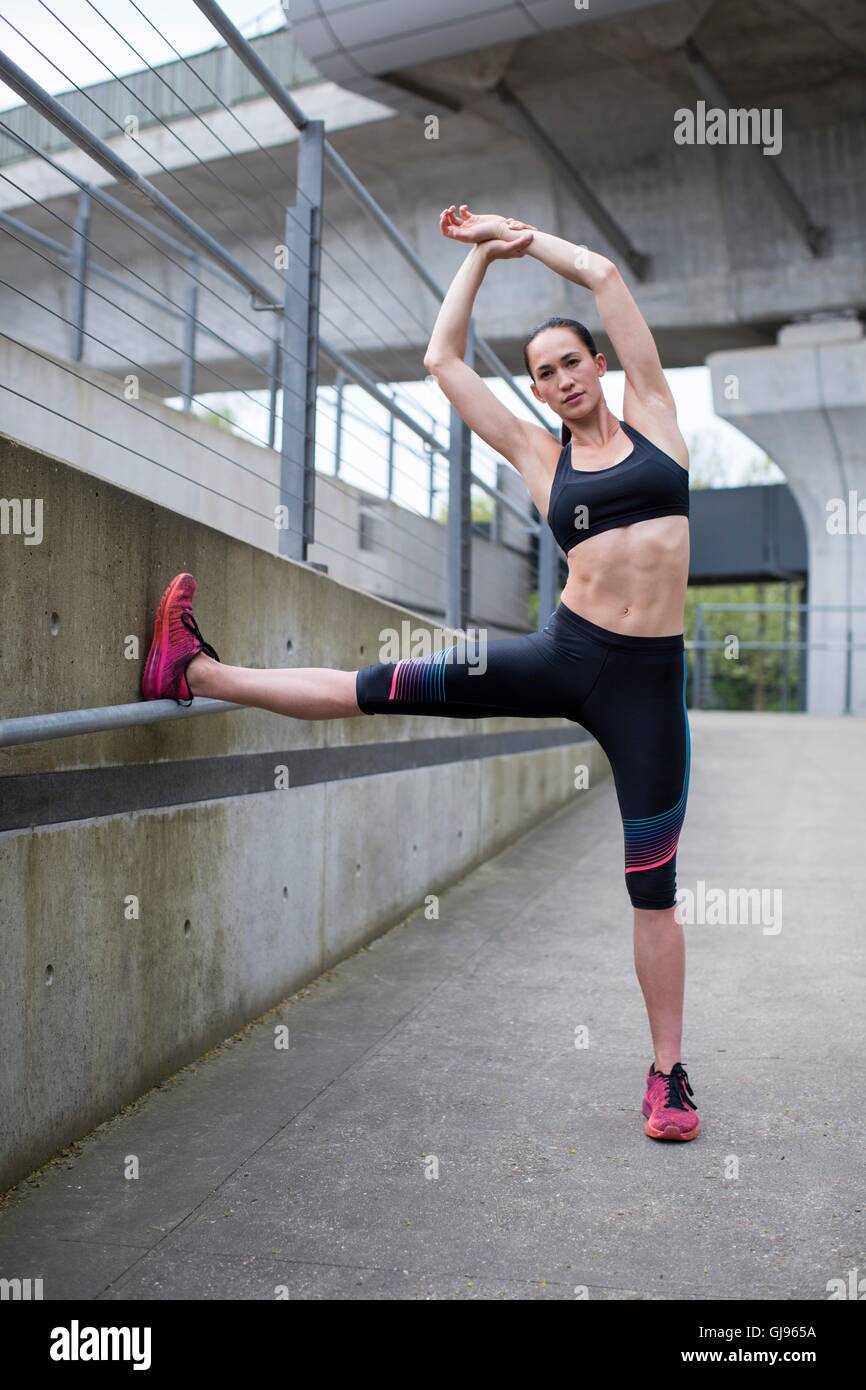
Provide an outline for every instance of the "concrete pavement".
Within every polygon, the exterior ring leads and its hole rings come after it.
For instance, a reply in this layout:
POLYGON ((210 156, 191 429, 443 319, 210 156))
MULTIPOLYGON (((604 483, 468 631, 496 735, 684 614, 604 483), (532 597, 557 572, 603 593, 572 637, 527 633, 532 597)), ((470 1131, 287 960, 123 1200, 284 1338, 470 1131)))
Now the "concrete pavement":
POLYGON ((863 788, 866 783, 866 719, 692 712, 693 776, 678 863, 679 888, 714 890, 718 917, 742 889, 780 890, 778 920, 688 924, 684 1059, 704 1128, 693 1143, 667 1145, 645 1137, 640 1107, 652 1047, 632 960, 631 915, 623 881, 621 829, 611 780, 591 789, 440 897, 438 920, 414 916, 164 1083, 6 1195, 0 1206, 0 1278, 43 1278, 45 1299, 683 1299, 828 1299, 828 1281, 866 1273, 864 1084, 863 788))

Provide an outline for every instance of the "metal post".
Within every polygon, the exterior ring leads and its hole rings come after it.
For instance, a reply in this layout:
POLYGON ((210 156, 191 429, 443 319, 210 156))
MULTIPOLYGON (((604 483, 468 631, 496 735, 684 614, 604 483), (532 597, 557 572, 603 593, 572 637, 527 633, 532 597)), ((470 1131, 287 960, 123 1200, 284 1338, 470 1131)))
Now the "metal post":
POLYGON ((71 270, 71 282, 73 302, 72 315, 72 361, 82 361, 84 349, 84 331, 88 245, 92 203, 88 193, 81 191, 78 199, 74 233, 71 270))
POLYGON ((394 477, 395 435, 395 418, 392 412, 389 412, 388 439, 387 474, 387 492, 386 494, 389 499, 393 498, 394 477))
POLYGON ((845 714, 852 714, 852 697, 853 653, 854 636, 853 631, 851 606, 849 604, 846 611, 846 644, 845 691, 845 714))
POLYGON ((810 639, 809 634, 809 615, 808 611, 809 595, 808 575, 804 580, 801 595, 801 602, 802 606, 799 613, 799 640, 801 644, 799 655, 799 708, 801 712, 806 712, 808 701, 808 691, 809 669, 811 661, 811 652, 807 645, 810 639))
POLYGON ((280 375, 280 364, 281 356, 280 341, 277 336, 272 339, 268 374, 269 382, 268 448, 274 449, 276 434, 277 404, 280 375))
POLYGON ((695 656, 693 678, 693 708, 698 709, 702 708, 702 695, 704 660, 704 649, 702 644, 704 640, 704 622, 703 605, 699 603, 696 607, 695 636, 695 644, 694 648, 695 656))
MULTIPOLYGON (((435 493, 436 489, 435 470, 436 454, 434 450, 428 447, 427 451, 429 460, 428 485, 428 515, 432 520, 435 503, 435 493)), ((430 434, 434 432, 438 425, 438 419, 430 412, 426 411, 429 422, 430 434)))
POLYGON ((318 367, 318 324, 324 120, 308 121, 298 138, 297 201, 286 213, 285 238, 288 254, 283 315, 282 369, 281 505, 287 509, 280 528, 280 554, 306 562, 308 545, 314 540, 315 479, 315 434, 318 367))
MULTIPOLYGON (((502 542, 503 520, 503 508, 499 496, 494 496, 489 538, 491 545, 499 546, 502 542)), ((505 465, 497 460, 495 475, 495 484, 497 494, 503 489, 502 475, 505 465)))
POLYGON ((183 339, 184 339, 184 353, 181 376, 182 380, 183 410, 190 410, 195 391, 195 344, 200 263, 198 256, 192 256, 190 260, 190 276, 187 285, 183 339))
MULTIPOLYGON (((786 713, 788 709, 790 684, 790 608, 786 606, 783 615, 783 633, 785 644, 783 654, 782 672, 783 682, 782 707, 786 713)), ((791 585, 788 581, 785 586, 785 601, 788 606, 791 601, 791 585)))
POLYGON ((337 371, 335 382, 336 398, 334 459, 335 457, 335 477, 340 475, 342 452, 344 393, 346 378, 342 371, 337 371))
MULTIPOLYGON (((463 631, 468 617, 471 598, 471 432, 453 405, 450 410, 449 498, 448 517, 448 547, 446 624, 452 628, 463 631)), ((464 362, 474 368, 475 356, 474 322, 470 318, 464 362)))
POLYGON ((428 484, 428 515, 432 520, 434 511, 436 486, 435 483, 435 452, 426 445, 429 459, 428 484))
POLYGON ((540 520, 539 526, 537 587, 538 591, 538 626, 540 630, 553 612, 556 602, 556 587, 559 567, 558 558, 558 547, 549 526, 540 520))

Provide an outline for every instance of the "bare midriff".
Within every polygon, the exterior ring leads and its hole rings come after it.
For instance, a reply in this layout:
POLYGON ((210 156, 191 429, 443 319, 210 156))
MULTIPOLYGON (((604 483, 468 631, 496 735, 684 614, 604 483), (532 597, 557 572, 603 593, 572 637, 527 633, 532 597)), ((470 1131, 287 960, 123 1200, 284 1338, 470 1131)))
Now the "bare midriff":
POLYGON ((689 520, 686 516, 674 515, 644 520, 605 531, 578 543, 568 553, 569 576, 560 598, 565 605, 588 620, 617 633, 639 636, 661 636, 681 634, 684 629, 684 612, 689 566, 689 520))

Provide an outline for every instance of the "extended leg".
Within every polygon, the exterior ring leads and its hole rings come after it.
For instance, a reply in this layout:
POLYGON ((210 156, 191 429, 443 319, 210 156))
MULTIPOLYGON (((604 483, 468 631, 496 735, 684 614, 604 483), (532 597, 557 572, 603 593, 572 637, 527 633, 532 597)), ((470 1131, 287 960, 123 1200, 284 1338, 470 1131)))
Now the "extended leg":
POLYGON ((279 668, 263 669, 229 666, 200 652, 188 665, 185 672, 193 695, 229 700, 265 709, 295 718, 326 719, 378 713, 415 714, 478 718, 493 715, 526 715, 540 717, 568 717, 567 711, 574 698, 573 673, 552 663, 550 643, 540 632, 518 637, 459 643, 424 656, 371 664, 356 672, 323 668, 279 668))
POLYGON ((276 713, 302 719, 324 719, 356 716, 361 714, 355 695, 356 672, 325 668, 277 668, 263 669, 229 666, 200 652, 187 666, 186 675, 193 695, 226 700, 269 710, 276 713))
POLYGON ((427 655, 369 664, 358 672, 357 686, 359 706, 367 714, 418 714, 463 718, 510 716, 571 718, 577 701, 576 685, 584 674, 557 653, 550 636, 542 631, 511 638, 488 639, 477 642, 464 640, 427 655))

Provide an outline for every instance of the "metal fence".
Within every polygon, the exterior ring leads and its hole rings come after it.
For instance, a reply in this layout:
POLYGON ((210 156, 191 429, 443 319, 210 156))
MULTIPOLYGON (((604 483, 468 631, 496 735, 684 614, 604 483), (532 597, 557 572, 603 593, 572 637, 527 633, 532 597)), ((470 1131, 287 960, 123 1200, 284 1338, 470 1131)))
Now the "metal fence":
POLYGON ((805 603, 697 603, 693 638, 685 643, 693 654, 689 676, 689 702, 692 708, 715 709, 754 709, 766 711, 804 711, 807 707, 807 650, 841 651, 845 652, 845 713, 852 713, 852 668, 854 651, 866 651, 866 644, 854 641, 852 617, 856 613, 866 613, 866 605, 817 605, 805 603), (810 634, 810 617, 817 613, 844 613, 846 633, 844 641, 815 640, 810 634), (718 622, 722 615, 735 614, 735 621, 718 622), (768 626, 778 632, 776 637, 767 634, 768 626))

